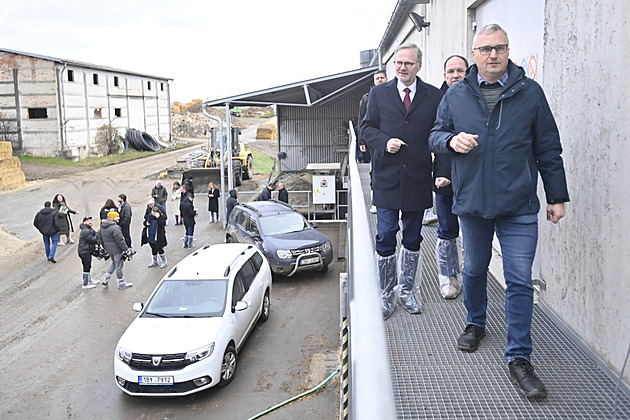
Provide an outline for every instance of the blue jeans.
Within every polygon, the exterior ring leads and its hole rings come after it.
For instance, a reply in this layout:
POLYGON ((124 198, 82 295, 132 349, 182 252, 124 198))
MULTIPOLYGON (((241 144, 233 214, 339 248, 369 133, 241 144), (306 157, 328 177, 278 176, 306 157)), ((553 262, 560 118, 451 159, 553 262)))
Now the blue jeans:
POLYGON ((123 236, 128 247, 131 248, 132 246, 132 242, 130 232, 130 225, 120 225, 123 236))
POLYGON ((492 254, 492 240, 495 232, 500 243, 506 284, 505 301, 505 312, 507 327, 507 350, 504 356, 509 363, 519 356, 529 360, 532 351, 531 328, 533 308, 533 288, 531 276, 531 270, 538 238, 538 214, 529 214, 520 216, 502 217, 494 219, 486 219, 474 217, 460 217, 465 251, 465 261, 463 273, 464 301, 468 312, 467 323, 485 328, 487 303, 487 273, 492 254))
MULTIPOLYGON (((377 212, 377 232, 375 249, 378 254, 383 257, 387 257, 395 254, 397 242, 396 235, 399 230, 399 218, 400 210, 393 209, 389 209, 378 207, 377 212)), ((415 252, 419 251, 422 238, 421 234, 422 222, 424 211, 403 212, 402 213, 403 231, 402 244, 407 250, 415 252)))
POLYGON ((54 258, 58 244, 59 240, 59 234, 57 233, 51 236, 43 235, 42 235, 45 246, 45 250, 47 258, 54 258), (51 247, 51 243, 52 241, 52 245, 51 247))
POLYGON ((195 225, 185 225, 185 235, 191 236, 191 238, 194 234, 194 231, 195 225))
POLYGON ((446 240, 456 239, 459 235, 459 224, 458 217, 452 213, 452 196, 435 193, 435 206, 438 219, 437 237, 441 239, 446 240))

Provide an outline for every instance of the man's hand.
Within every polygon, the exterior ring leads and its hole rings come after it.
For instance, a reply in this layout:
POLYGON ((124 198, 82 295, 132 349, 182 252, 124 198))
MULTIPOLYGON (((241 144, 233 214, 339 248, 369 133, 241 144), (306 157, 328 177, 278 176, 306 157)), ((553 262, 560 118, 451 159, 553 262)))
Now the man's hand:
POLYGON ((472 149, 478 145, 477 141, 478 135, 470 134, 462 132, 451 138, 450 143, 450 147, 456 152, 465 154, 470 152, 472 149))
POLYGON ((396 153, 400 150, 402 146, 406 146, 405 142, 397 138, 392 138, 387 142, 386 147, 387 152, 392 153, 396 153))
POLYGON ((436 187, 441 188, 449 185, 451 182, 448 178, 442 177, 437 177, 435 181, 435 183, 436 187))
POLYGON ((359 148, 361 152, 366 152, 367 149, 365 145, 360 145, 359 148))
POLYGON ((547 204, 547 219, 555 224, 565 215, 565 207, 564 203, 559 203, 555 204, 547 204))

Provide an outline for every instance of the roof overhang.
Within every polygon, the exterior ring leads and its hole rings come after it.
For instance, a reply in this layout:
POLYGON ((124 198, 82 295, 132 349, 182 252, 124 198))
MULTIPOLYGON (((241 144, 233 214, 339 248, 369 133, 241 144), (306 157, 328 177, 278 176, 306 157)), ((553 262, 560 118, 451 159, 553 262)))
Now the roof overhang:
POLYGON ((231 106, 266 106, 279 105, 284 106, 307 107, 322 104, 341 93, 351 89, 358 84, 364 83, 368 79, 371 83, 373 72, 377 70, 379 66, 372 66, 346 72, 281 86, 223 98, 210 100, 205 102, 205 106, 223 106, 227 104, 231 106))

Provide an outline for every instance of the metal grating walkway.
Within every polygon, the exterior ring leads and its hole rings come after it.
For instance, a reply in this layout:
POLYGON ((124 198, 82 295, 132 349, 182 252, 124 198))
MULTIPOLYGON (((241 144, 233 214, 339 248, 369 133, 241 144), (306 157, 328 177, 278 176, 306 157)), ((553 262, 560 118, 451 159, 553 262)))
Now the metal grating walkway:
MULTIPOLYGON (((532 361, 539 376, 549 390, 549 398, 539 401, 526 399, 520 395, 507 376, 507 366, 504 359, 506 328, 504 313, 504 291, 493 276, 488 283, 488 306, 486 336, 476 353, 466 353, 457 349, 456 340, 465 325, 466 313, 462 293, 456 300, 444 300, 439 293, 435 255, 437 223, 423 227, 423 314, 410 316, 400 305, 385 323, 397 416, 401 419, 615 419, 614 402, 616 382, 592 359, 537 305, 534 309, 532 332, 534 347, 532 361)), ((621 389, 618 394, 617 415, 619 419, 630 419, 630 397, 621 389)), ((359 168, 366 202, 370 202, 368 164, 360 164, 359 168)), ((369 214, 371 232, 376 233, 376 215, 369 214)))

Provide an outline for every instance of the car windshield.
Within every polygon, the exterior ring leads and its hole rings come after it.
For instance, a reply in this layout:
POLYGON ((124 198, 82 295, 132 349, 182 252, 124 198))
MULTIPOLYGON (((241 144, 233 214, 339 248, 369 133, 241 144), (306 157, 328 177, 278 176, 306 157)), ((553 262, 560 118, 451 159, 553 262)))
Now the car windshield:
POLYGON ((225 308, 227 287, 227 278, 217 280, 167 280, 161 283, 146 306, 143 316, 154 317, 211 317, 222 316, 225 308))
POLYGON ((261 225, 262 233, 267 236, 300 231, 307 229, 309 226, 302 215, 298 213, 285 213, 263 217, 260 219, 261 225))

